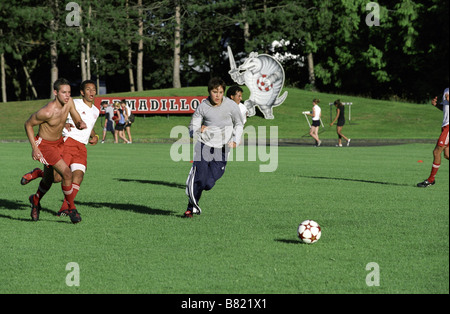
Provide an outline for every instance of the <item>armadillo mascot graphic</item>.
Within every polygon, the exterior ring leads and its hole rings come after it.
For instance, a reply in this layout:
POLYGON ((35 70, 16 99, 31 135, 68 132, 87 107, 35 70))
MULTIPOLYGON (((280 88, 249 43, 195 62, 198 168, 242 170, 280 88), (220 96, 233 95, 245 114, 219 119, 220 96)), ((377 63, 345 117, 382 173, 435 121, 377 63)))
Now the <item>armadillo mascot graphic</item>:
POLYGON ((254 116, 256 112, 255 107, 256 105, 263 114, 266 119, 274 119, 273 108, 282 104, 287 97, 288 93, 286 90, 280 98, 280 94, 284 84, 285 76, 284 70, 280 63, 271 56, 266 54, 259 54, 256 52, 252 52, 242 65, 237 68, 231 48, 228 45, 228 53, 231 69, 229 73, 231 77, 237 84, 241 85, 245 84, 249 89, 250 93, 249 99, 244 102, 244 104, 248 110, 248 116, 254 116))

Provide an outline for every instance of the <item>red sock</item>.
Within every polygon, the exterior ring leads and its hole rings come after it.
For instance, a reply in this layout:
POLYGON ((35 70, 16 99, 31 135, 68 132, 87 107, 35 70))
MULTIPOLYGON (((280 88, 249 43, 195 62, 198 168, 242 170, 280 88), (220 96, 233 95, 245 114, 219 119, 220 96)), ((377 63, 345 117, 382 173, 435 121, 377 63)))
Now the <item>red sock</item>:
MULTIPOLYGON (((65 186, 61 185, 62 187, 63 193, 65 197, 64 201, 62 202, 68 202, 69 209, 75 209, 74 199, 74 195, 73 191, 74 191, 72 184, 71 186, 65 186)), ((63 205, 64 207, 64 204, 63 205)))
POLYGON ((73 198, 75 199, 76 196, 79 191, 80 187, 78 184, 73 183, 72 185, 73 191, 73 198))
POLYGON ((435 177, 439 169, 440 165, 441 164, 437 164, 433 163, 431 172, 429 178, 427 180, 428 182, 433 183, 435 181, 435 177))
MULTIPOLYGON (((74 183, 75 184, 72 184, 73 191, 71 192, 74 200, 80 188, 80 186, 79 185, 74 183)), ((60 209, 60 212, 69 209, 69 205, 65 198, 62 206, 60 209)))

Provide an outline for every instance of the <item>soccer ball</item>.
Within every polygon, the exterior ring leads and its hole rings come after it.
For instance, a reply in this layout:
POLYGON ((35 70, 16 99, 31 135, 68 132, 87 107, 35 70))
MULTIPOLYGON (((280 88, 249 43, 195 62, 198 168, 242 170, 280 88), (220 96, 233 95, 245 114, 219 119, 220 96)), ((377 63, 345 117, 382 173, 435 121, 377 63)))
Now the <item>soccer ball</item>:
POLYGON ((297 233, 300 240, 303 243, 311 244, 316 242, 320 239, 321 235, 321 229, 320 225, 316 222, 312 220, 306 220, 301 223, 298 227, 297 233))
POLYGON ((273 83, 271 83, 266 80, 267 76, 268 75, 262 75, 261 77, 257 79, 257 86, 259 90, 265 92, 269 92, 273 87, 273 83), (269 83, 271 84, 268 84, 269 83))

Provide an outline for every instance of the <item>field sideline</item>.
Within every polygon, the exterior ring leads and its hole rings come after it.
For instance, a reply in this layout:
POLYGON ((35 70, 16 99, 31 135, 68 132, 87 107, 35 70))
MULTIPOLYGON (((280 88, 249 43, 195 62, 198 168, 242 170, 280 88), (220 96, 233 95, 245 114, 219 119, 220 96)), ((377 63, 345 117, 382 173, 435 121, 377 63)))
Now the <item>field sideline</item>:
MULTIPOLYGON (((413 140, 422 139, 435 141, 440 132, 440 125, 442 121, 442 112, 434 108, 429 104, 423 105, 408 103, 376 100, 360 97, 312 92, 291 88, 286 88, 289 94, 284 104, 274 108, 275 119, 267 120, 259 116, 249 118, 246 126, 263 127, 278 126, 278 138, 287 140, 304 141, 310 140, 308 124, 301 112, 312 108, 312 98, 321 98, 322 118, 325 128, 320 129, 322 139, 337 141, 336 126, 330 127, 330 108, 329 103, 339 98, 344 102, 353 102, 351 120, 347 119, 349 111, 346 107, 346 114, 347 122, 343 130, 344 134, 353 139, 385 141, 404 139, 413 140)), ((35 101, 11 102, 6 104, 0 103, 0 141, 22 141, 26 140, 23 124, 31 114, 46 104, 49 100, 33 100, 35 101)), ((162 115, 156 116, 138 116, 132 127, 133 142, 153 142, 168 138, 174 126, 188 126, 190 121, 190 115, 173 115, 169 117, 162 115)), ((134 96, 150 97, 167 96, 198 96, 207 95, 207 87, 189 87, 191 88, 155 90, 137 93, 125 93, 110 95, 119 97, 134 96)), ((103 120, 99 118, 95 128, 96 132, 101 134, 103 120)), ((250 96, 248 90, 244 87, 244 100, 250 96)), ((107 135, 107 141, 112 142, 112 135, 107 135)), ((333 119, 336 111, 332 108, 331 113, 333 119)))
POLYGON ((0 143, 3 179, 0 183, 0 293, 113 293, 216 294, 381 293, 449 293, 449 176, 448 161, 444 160, 438 174, 436 186, 425 189, 416 188, 415 184, 428 176, 431 165, 433 144, 415 144, 373 147, 279 147, 277 171, 264 173, 259 172, 260 161, 234 161, 229 163, 226 173, 211 192, 206 192, 201 201, 204 213, 191 219, 181 219, 187 201, 184 184, 191 165, 189 161, 173 162, 170 155, 171 144, 100 144, 88 147, 88 171, 76 200, 83 222, 73 226, 69 220, 55 216, 61 202, 61 188, 56 184, 44 198, 40 222, 30 222, 28 196, 37 190, 37 181, 22 187, 19 182, 21 175, 39 165, 31 159, 30 145, 26 143, 0 143), (324 231, 318 244, 301 245, 296 237, 296 226, 305 218, 319 221, 324 231), (68 286, 66 266, 73 261, 80 266, 80 286, 68 286), (380 271, 380 286, 367 286, 366 279, 369 274, 365 267, 370 263, 378 263, 380 271))

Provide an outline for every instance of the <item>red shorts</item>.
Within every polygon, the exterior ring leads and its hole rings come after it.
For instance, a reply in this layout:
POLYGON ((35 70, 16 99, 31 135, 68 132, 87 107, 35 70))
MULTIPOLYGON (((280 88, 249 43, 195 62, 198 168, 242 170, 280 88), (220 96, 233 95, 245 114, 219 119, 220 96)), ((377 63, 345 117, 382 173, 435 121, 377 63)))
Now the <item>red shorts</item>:
POLYGON ((442 131, 437 143, 438 146, 443 147, 449 146, 449 125, 447 124, 446 126, 442 127, 442 131))
POLYGON ((70 168, 72 172, 76 170, 80 170, 85 172, 87 167, 87 150, 85 145, 67 136, 64 140, 64 145, 63 158, 66 163, 70 168))
POLYGON ((41 152, 43 156, 40 160, 44 165, 48 166, 52 166, 62 159, 63 159, 64 141, 62 137, 56 141, 49 141, 42 139, 38 134, 35 138, 35 142, 37 146, 41 152))

